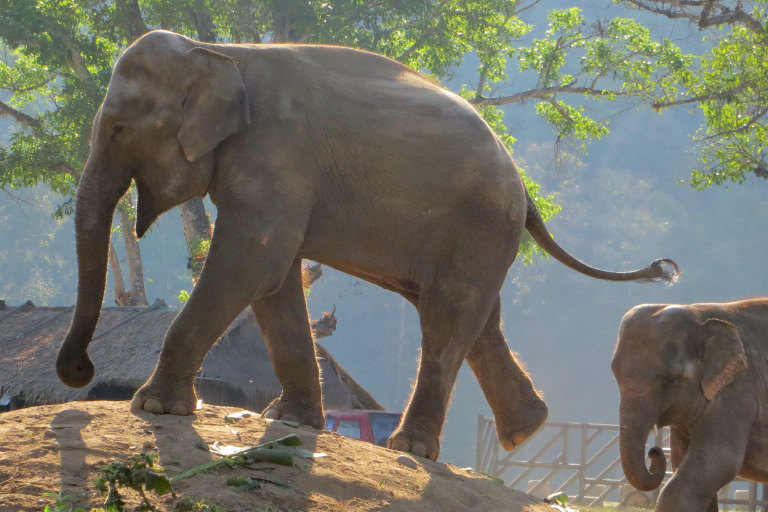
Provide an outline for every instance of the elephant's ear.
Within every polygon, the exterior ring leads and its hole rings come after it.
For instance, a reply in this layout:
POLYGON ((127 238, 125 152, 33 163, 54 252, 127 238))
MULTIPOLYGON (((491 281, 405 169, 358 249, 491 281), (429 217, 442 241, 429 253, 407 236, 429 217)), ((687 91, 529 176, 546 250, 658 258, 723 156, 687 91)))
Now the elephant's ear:
POLYGON ((239 71, 234 60, 224 55, 202 48, 194 48, 185 55, 190 71, 190 78, 186 84, 186 96, 183 103, 183 118, 178 138, 186 159, 192 163, 212 151, 218 144, 231 135, 237 132, 250 122, 247 93, 239 71))
POLYGON ((703 367, 701 385, 702 390, 707 400, 712 400, 722 388, 732 383, 739 374, 748 368, 745 351, 736 326, 731 323, 717 319, 709 319, 703 323, 704 337, 704 344, 703 367))

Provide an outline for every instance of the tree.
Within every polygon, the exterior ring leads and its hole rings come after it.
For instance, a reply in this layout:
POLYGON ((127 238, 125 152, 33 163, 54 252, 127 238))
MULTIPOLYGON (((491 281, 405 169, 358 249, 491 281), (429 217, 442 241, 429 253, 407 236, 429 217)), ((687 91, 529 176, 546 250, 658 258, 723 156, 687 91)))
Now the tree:
MULTIPOLYGON (((514 139, 508 132, 500 106, 514 103, 535 102, 535 112, 554 126, 559 148, 566 142, 581 146, 608 133, 607 121, 590 119, 585 113, 584 102, 608 100, 638 102, 672 98, 681 86, 690 82, 692 59, 668 40, 653 41, 649 30, 631 19, 619 18, 588 23, 578 8, 552 10, 546 34, 523 45, 533 28, 522 20, 540 0, 518 3, 508 0, 389 0, 373 2, 350 0, 307 1, 301 0, 0 0, 0 39, 6 55, 0 67, 0 86, 11 98, 0 103, 0 114, 15 119, 17 127, 8 146, 0 148, 0 186, 26 186, 42 182, 67 199, 58 209, 58 214, 69 214, 80 169, 87 158, 90 124, 107 87, 113 60, 131 41, 151 28, 170 29, 204 41, 227 42, 294 42, 342 44, 385 54, 445 82, 451 79, 468 54, 478 62, 475 76, 459 91, 476 107, 511 150, 514 139), (508 69, 516 58, 515 94, 499 94, 509 89, 508 69)), ((198 272, 210 235, 210 224, 201 201, 194 201, 181 206, 192 272, 198 272)), ((559 211, 551 197, 540 197, 537 184, 523 177, 545 219, 559 211)), ((121 217, 123 234, 132 234, 130 206, 121 217)), ((533 243, 526 241, 523 253, 530 259, 533 243)))
POLYGON ((700 168, 693 171, 691 182, 697 189, 728 182, 742 183, 751 175, 768 179, 768 166, 765 149, 768 144, 768 133, 766 126, 768 111, 768 75, 765 70, 768 59, 768 19, 766 15, 766 2, 762 0, 746 3, 739 0, 702 0, 698 1, 676 0, 622 0, 626 5, 670 19, 686 21, 700 32, 702 39, 711 43, 707 52, 692 66, 690 76, 682 83, 678 96, 655 99, 654 107, 659 109, 681 105, 696 105, 704 115, 704 125, 697 136, 700 168))

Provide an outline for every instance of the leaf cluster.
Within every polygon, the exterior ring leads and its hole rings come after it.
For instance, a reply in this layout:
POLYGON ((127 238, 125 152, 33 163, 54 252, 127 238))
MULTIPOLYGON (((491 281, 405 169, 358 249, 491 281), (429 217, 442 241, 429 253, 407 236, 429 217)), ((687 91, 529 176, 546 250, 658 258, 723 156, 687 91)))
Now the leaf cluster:
POLYGON ((687 73, 680 72, 679 95, 668 94, 654 102, 657 109, 685 104, 695 106, 704 115, 704 122, 696 136, 699 167, 692 172, 691 185, 698 189, 726 183, 743 183, 750 175, 768 179, 766 116, 768 112, 768 75, 766 71, 768 52, 768 20, 766 16, 766 0, 745 2, 726 0, 712 0, 704 2, 688 2, 681 0, 621 0, 632 7, 676 20, 686 20, 701 33, 707 50, 691 64, 687 73))
POLYGON ((141 512, 152 511, 156 510, 147 497, 144 491, 152 491, 159 495, 165 494, 172 491, 169 479, 153 470, 154 460, 158 455, 142 453, 128 459, 128 464, 118 461, 100 467, 101 475, 94 481, 94 485, 106 498, 104 506, 108 508, 113 507, 119 511, 124 510, 125 503, 119 489, 120 487, 129 488, 139 493, 142 498, 142 502, 135 510, 141 512))

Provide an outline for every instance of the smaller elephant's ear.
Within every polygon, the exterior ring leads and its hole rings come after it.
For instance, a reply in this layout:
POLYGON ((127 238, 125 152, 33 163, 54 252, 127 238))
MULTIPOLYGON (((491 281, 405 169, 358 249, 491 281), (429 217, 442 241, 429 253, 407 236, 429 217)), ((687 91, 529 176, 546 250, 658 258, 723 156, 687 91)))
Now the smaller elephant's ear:
POLYGON ((177 137, 188 162, 194 162, 210 152, 223 140, 240 130, 250 122, 250 117, 247 93, 238 68, 234 60, 224 55, 202 48, 194 48, 185 55, 190 73, 190 77, 185 84, 186 94, 183 104, 183 121, 177 137))
POLYGON ((722 388, 733 382, 739 374, 748 368, 747 360, 742 342, 738 334, 738 330, 734 324, 718 319, 709 319, 702 324, 704 335, 704 343, 703 368, 701 382, 701 388, 707 400, 712 400, 722 388))

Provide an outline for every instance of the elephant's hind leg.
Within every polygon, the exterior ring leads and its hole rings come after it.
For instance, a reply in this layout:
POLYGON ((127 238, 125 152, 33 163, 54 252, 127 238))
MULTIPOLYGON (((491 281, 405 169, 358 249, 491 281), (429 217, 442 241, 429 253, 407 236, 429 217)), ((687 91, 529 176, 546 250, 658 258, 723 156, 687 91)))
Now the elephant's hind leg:
POLYGON ((508 347, 500 327, 500 302, 498 299, 481 334, 470 351, 466 358, 478 381, 494 414, 498 438, 505 450, 512 450, 537 430, 547 418, 548 412, 546 405, 534 388, 533 384, 508 347))
POLYGON ((439 440, 457 373, 473 341, 480 333, 491 308, 498 287, 491 294, 484 293, 489 289, 448 278, 444 281, 432 283, 428 290, 419 294, 418 303, 422 332, 422 349, 415 386, 400 425, 388 440, 389 448, 436 460, 439 454, 439 440))
POLYGON ((324 422, 321 398, 320 378, 309 320, 307 314, 301 274, 301 260, 295 260, 282 287, 277 293, 253 302, 252 307, 257 317, 273 366, 276 376, 282 387, 282 395, 268 405, 263 414, 265 418, 293 421, 319 428, 323 427, 324 422))

